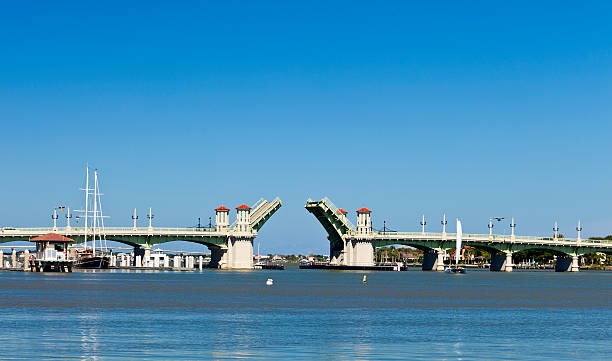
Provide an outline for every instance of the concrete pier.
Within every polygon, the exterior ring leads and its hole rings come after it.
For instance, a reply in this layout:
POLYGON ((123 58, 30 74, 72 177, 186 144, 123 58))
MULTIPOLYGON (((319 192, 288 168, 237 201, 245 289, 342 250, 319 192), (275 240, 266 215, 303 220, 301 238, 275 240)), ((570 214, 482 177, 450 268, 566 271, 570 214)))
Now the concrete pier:
POLYGON ((444 251, 440 250, 431 250, 424 253, 424 258, 422 266, 422 270, 427 271, 444 271, 445 266, 444 265, 444 251))
POLYGON ((513 268, 512 253, 501 253, 499 254, 492 254, 491 257, 490 271, 503 272, 513 272, 513 268))
POLYGON ((555 265, 555 271, 558 272, 578 272, 579 270, 578 256, 573 256, 571 257, 557 257, 557 259, 555 265))

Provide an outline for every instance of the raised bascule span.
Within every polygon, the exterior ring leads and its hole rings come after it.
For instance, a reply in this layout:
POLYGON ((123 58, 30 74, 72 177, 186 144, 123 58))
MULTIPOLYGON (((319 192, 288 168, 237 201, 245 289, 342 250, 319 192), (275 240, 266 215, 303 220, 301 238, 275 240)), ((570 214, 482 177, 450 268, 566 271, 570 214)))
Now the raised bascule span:
MULTIPOLYGON (((391 245, 403 245, 413 247, 424 251, 424 260, 422 270, 444 271, 443 256, 446 250, 455 248, 456 234, 445 232, 445 225, 443 221, 443 233, 420 232, 403 232, 373 231, 371 224, 371 210, 364 208, 357 210, 357 225, 355 226, 349 221, 344 210, 335 206, 327 197, 319 201, 308 199, 305 206, 306 210, 314 215, 327 232, 330 245, 330 264, 336 265, 361 267, 366 266, 374 266, 374 252, 376 248, 391 245)), ((548 250, 557 256, 555 271, 579 271, 578 257, 589 252, 601 252, 612 255, 612 242, 604 240, 576 239, 553 237, 536 237, 515 235, 513 226, 511 235, 479 234, 463 234, 463 244, 490 252, 492 256, 490 270, 511 272, 513 268, 512 254, 519 251, 537 249, 548 250)))
MULTIPOLYGON (((278 197, 271 201, 262 198, 252 208, 244 204, 236 208, 236 221, 230 225, 229 220, 230 209, 222 206, 215 209, 216 215, 214 227, 182 228, 154 227, 105 227, 101 236, 110 241, 115 241, 132 246, 135 250, 135 254, 142 255, 147 258, 153 245, 174 241, 186 241, 206 245, 211 251, 211 260, 210 267, 226 269, 253 269, 253 241, 264 224, 282 205, 281 201, 278 197)), ((31 238, 51 232, 72 238, 78 243, 84 242, 85 227, 71 227, 68 223, 66 227, 26 228, 0 228, 0 243, 19 241, 27 241, 31 238)), ((93 228, 89 228, 88 234, 92 233, 93 228)))

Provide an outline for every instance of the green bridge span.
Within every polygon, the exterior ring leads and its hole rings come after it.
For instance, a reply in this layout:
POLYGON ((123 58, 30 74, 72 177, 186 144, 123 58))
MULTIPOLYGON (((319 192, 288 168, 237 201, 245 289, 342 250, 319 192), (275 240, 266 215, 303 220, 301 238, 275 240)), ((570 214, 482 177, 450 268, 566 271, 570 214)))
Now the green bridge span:
MULTIPOLYGON (((335 265, 354 266, 373 266, 375 249, 379 247, 394 245, 410 246, 424 251, 423 270, 444 270, 443 257, 445 250, 456 248, 456 233, 404 232, 389 232, 373 231, 371 225, 371 211, 364 208, 357 211, 358 215, 357 226, 353 225, 346 216, 347 212, 337 207, 329 200, 325 198, 319 201, 307 200, 305 207, 307 211, 313 214, 327 232, 330 245, 330 262, 335 265)), ((612 254, 612 242, 604 240, 590 240, 549 237, 536 237, 512 235, 476 234, 467 234, 463 233, 463 245, 491 252, 491 270, 511 272, 513 268, 512 254, 523 250, 545 250, 557 255, 556 271, 579 271, 578 257, 586 253, 597 252, 612 254)))

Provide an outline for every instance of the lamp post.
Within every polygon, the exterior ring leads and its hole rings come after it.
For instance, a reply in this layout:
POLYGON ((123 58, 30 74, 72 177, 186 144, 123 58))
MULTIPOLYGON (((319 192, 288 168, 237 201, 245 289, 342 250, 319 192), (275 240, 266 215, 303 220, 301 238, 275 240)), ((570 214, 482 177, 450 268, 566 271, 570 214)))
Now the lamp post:
POLYGON ((558 233, 559 229, 558 226, 557 221, 555 221, 554 228, 553 227, 554 235, 554 241, 557 241, 558 239, 558 233))
POLYGON ((442 235, 444 239, 446 236, 446 229, 445 231, 446 227, 447 221, 446 222, 445 214, 443 214, 443 220, 441 221, 442 227, 442 235))
POLYGON ((53 214, 51 218, 52 218, 53 222, 53 231, 57 231, 57 221, 58 217, 57 212, 57 208, 54 208, 53 210, 53 214))
POLYGON ((138 220, 137 211, 135 207, 133 213, 132 217, 133 223, 133 230, 137 230, 137 218, 138 220))
POLYGON ((67 207, 67 212, 66 217, 67 221, 66 226, 66 230, 71 230, 71 227, 70 220, 72 217, 72 215, 70 213, 70 207, 67 207))
POLYGON ((511 225, 510 223, 511 231, 511 239, 514 239, 515 237, 515 229, 516 225, 514 221, 514 217, 512 217, 511 220, 511 225))
POLYGON ((149 215, 148 213, 147 217, 149 220, 149 224, 148 228, 150 232, 152 229, 152 220, 154 217, 154 215, 152 215, 152 211, 150 206, 149 215))
POLYGON ((582 229, 580 219, 578 222, 578 227, 577 225, 576 229, 578 233, 577 238, 577 242, 580 243, 581 241, 581 233, 582 229))
POLYGON ((420 223, 422 227, 422 234, 425 234, 425 228, 426 222, 424 217, 424 213, 422 216, 422 219, 420 223))

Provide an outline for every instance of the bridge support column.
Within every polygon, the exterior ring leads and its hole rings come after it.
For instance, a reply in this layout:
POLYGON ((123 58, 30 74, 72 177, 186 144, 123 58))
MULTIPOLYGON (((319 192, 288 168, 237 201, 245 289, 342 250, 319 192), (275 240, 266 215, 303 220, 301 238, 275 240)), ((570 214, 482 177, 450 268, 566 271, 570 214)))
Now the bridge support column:
POLYGON ((349 266, 374 266, 374 249, 373 245, 370 241, 364 240, 352 240, 347 242, 350 243, 349 250, 351 254, 349 266))
POLYGON ((17 254, 15 249, 12 250, 11 259, 11 267, 13 268, 17 268, 17 254))
POLYGON ((139 247, 135 247, 134 250, 134 262, 133 266, 138 267, 146 267, 145 258, 144 259, 145 254, 145 250, 143 248, 139 247))
POLYGON ((345 246, 344 244, 342 248, 337 247, 337 245, 336 245, 331 242, 330 243, 330 264, 333 265, 341 265, 345 264, 344 256, 345 252, 345 246))
POLYGON ((431 250, 424 253, 424 257, 422 265, 422 271, 444 271, 444 250, 431 250))
POLYGON ((29 271, 30 266, 29 265, 30 261, 29 259, 30 253, 29 255, 29 250, 26 249, 24 252, 24 259, 23 268, 25 272, 29 271))
POLYGON ((572 256, 570 257, 557 257, 557 259, 555 265, 555 271, 558 272, 578 272, 579 270, 578 256, 572 256))
POLYGON ((512 272, 513 268, 512 253, 510 252, 505 252, 500 254, 491 254, 491 258, 490 271, 499 272, 499 271, 506 272, 512 272))
POLYGON ((230 237, 228 240, 228 262, 227 267, 223 267, 221 268, 234 269, 253 269, 253 238, 249 237, 242 237, 230 237))
POLYGON ((144 249, 144 253, 142 261, 143 265, 143 267, 152 267, 153 265, 150 259, 151 249, 151 247, 147 245, 146 245, 144 249))
POLYGON ((228 262, 228 253, 226 249, 216 248, 211 248, 211 259, 208 265, 209 268, 227 268, 226 266, 228 262))

